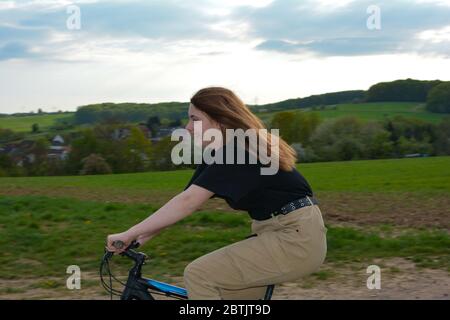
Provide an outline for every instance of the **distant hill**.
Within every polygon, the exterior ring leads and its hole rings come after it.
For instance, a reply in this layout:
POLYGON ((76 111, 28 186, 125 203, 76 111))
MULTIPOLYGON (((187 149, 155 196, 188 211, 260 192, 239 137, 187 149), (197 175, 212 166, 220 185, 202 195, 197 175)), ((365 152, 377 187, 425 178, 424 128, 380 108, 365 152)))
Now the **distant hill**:
MULTIPOLYGON (((337 118, 347 116, 354 116, 363 121, 376 121, 383 120, 388 118, 391 119, 397 116, 418 119, 432 123, 438 123, 447 115, 445 114, 433 113, 427 110, 424 103, 412 102, 367 102, 363 103, 347 103, 322 106, 319 107, 315 106, 309 108, 290 110, 293 112, 313 112, 318 114, 319 118, 324 120, 337 118)), ((266 124, 270 123, 273 116, 280 111, 275 111, 273 112, 262 112, 257 114, 266 124)))
POLYGON ((290 99, 282 101, 275 103, 260 105, 248 105, 252 110, 256 112, 264 112, 281 111, 285 110, 306 108, 315 106, 330 105, 345 103, 351 103, 364 102, 366 95, 366 91, 362 90, 353 90, 351 91, 345 91, 321 94, 319 95, 313 95, 303 98, 290 99))
MULTIPOLYGON (((289 99, 274 103, 259 105, 247 105, 265 121, 275 112, 287 110, 311 109, 320 110, 325 106, 348 105, 354 105, 354 107, 340 107, 338 111, 329 110, 321 113, 321 116, 330 117, 343 114, 347 111, 352 114, 358 113, 359 107, 364 114, 364 118, 372 118, 371 113, 375 119, 385 115, 390 115, 397 112, 396 105, 390 102, 413 102, 425 104, 428 92, 433 88, 444 82, 439 80, 427 81, 407 79, 378 83, 372 86, 367 90, 353 90, 328 93, 299 98, 289 99), (363 108, 366 102, 383 102, 383 107, 378 110, 379 105, 375 104, 367 105, 367 108, 363 108), (390 107, 394 108, 389 112, 390 107), (378 111, 378 115, 374 115, 378 111)), ((62 129, 69 126, 91 125, 108 119, 135 123, 140 122, 145 122, 151 117, 157 116, 162 120, 174 121, 187 118, 187 109, 190 102, 166 102, 150 104, 146 103, 109 103, 91 104, 78 107, 77 112, 47 113, 40 114, 34 113, 25 113, 10 115, 0 114, 0 128, 23 132, 30 131, 32 123, 38 123, 41 130, 46 130, 59 125, 62 129)), ((401 106, 402 112, 406 111, 411 116, 418 116, 436 122, 441 116, 426 111, 423 107, 418 108, 414 105, 407 104, 401 106), (415 108, 413 113, 406 110, 409 108, 415 108)))
POLYGON ((431 89, 443 82, 439 80, 428 81, 409 79, 404 80, 398 80, 390 82, 384 82, 378 83, 370 87, 367 93, 366 101, 369 102, 394 101, 403 102, 425 102, 431 89))

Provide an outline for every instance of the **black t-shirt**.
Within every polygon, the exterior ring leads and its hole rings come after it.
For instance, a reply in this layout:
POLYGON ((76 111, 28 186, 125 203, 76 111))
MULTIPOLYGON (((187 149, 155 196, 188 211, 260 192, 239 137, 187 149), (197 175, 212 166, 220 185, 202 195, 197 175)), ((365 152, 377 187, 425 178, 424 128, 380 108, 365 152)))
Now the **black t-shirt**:
MULTIPOLYGON (((261 220, 268 217, 271 212, 278 210, 286 204, 294 200, 308 196, 313 197, 312 189, 304 177, 295 169, 291 171, 282 171, 280 168, 277 173, 273 175, 262 175, 260 170, 262 166, 260 163, 254 164, 249 164, 247 160, 245 164, 221 164, 215 163, 211 164, 201 163, 196 169, 191 179, 185 189, 186 189, 192 184, 202 187, 214 193, 214 197, 218 197, 223 199, 234 209, 247 211, 252 218, 257 220, 261 220)), ((248 152, 246 156, 248 158, 248 152)))

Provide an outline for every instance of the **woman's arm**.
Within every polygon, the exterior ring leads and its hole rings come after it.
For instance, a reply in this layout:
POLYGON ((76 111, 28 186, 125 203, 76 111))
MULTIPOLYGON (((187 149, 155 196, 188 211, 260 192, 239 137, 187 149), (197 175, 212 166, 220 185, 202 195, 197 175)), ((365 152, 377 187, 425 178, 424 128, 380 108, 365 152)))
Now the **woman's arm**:
POLYGON ((212 192, 196 185, 191 185, 190 187, 173 198, 157 211, 141 222, 132 227, 125 232, 108 236, 107 241, 108 250, 116 252, 121 252, 112 246, 112 241, 121 240, 127 246, 134 240, 139 239, 139 242, 143 243, 154 236, 165 228, 175 223, 191 214, 197 209, 213 195, 212 192))

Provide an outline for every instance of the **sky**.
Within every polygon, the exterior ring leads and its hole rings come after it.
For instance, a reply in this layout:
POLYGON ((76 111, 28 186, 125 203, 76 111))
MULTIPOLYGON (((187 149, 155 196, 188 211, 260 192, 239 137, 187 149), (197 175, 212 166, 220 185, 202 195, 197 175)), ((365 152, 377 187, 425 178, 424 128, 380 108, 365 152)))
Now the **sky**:
POLYGON ((233 90, 247 104, 262 104, 321 93, 360 89, 366 90, 375 83, 409 78, 428 80, 450 80, 450 0, 381 0, 377 1, 355 0, 225 0, 94 0, 72 1, 61 0, 7 1, 0 0, 0 113, 35 112, 40 108, 45 111, 73 111, 81 105, 106 102, 141 102, 152 103, 172 101, 186 102, 201 88, 211 86, 223 86, 233 90))

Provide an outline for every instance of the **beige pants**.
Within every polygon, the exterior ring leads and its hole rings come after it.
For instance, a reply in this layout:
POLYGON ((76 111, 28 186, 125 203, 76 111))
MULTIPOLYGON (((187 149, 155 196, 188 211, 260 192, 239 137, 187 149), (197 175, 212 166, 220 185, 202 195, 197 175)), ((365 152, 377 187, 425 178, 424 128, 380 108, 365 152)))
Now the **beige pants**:
POLYGON ((325 258, 327 250, 326 237, 327 230, 323 221, 321 212, 317 204, 298 209, 286 215, 279 215, 267 220, 262 221, 252 220, 252 231, 256 236, 237 242, 214 251, 198 258, 189 264, 184 270, 184 281, 188 294, 189 299, 263 299, 267 285, 293 281, 318 270, 325 258))

